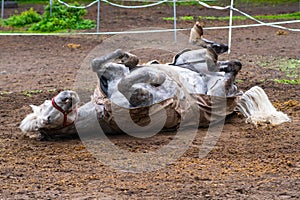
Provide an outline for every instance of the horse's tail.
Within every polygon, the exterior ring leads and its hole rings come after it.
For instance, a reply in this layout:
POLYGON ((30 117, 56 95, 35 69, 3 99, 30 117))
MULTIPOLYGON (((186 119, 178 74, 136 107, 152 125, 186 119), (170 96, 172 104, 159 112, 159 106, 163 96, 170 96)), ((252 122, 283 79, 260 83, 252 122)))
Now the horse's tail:
POLYGON ((254 86, 243 94, 238 103, 236 109, 240 112, 247 118, 246 122, 255 124, 256 125, 263 123, 269 123, 273 125, 277 125, 286 122, 290 122, 291 120, 287 115, 280 111, 277 111, 270 101, 268 97, 263 89, 257 86, 254 86))

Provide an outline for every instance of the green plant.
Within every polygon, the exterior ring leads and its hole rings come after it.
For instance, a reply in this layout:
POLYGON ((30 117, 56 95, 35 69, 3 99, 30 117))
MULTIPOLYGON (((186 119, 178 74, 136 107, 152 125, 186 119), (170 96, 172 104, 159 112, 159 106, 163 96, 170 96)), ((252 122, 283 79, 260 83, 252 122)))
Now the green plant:
MULTIPOLYGON (((300 12, 296 12, 292 13, 283 14, 271 15, 260 15, 252 16, 255 18, 261 20, 279 20, 277 19, 287 20, 300 19, 300 12)), ((228 16, 221 17, 211 16, 199 16, 198 19, 201 20, 228 20, 231 18, 228 16)), ((249 18, 245 16, 233 16, 232 19, 235 20, 246 20, 249 18)), ((194 20, 193 16, 182 16, 177 19, 181 20, 194 20)), ((174 20, 174 17, 164 17, 163 20, 168 21, 174 20)))
POLYGON ((186 21, 187 20, 194 20, 194 17, 192 16, 185 16, 181 17, 178 19, 186 21))
POLYGON ((245 3, 260 4, 273 4, 271 5, 281 4, 292 3, 296 3, 300 1, 296 0, 236 0, 235 3, 236 4, 245 3))
POLYGON ((281 59, 279 60, 275 60, 271 61, 263 62, 259 64, 262 68, 263 67, 274 69, 284 73, 284 75, 282 78, 278 78, 272 79, 271 80, 278 83, 287 84, 291 84, 295 85, 296 84, 300 84, 300 80, 299 76, 300 76, 299 72, 300 66, 300 60, 294 59, 281 59))
POLYGON ((56 92, 58 90, 54 88, 55 89, 48 89, 47 91, 51 93, 52 92, 56 92))
MULTIPOLYGON (((182 16, 177 19, 185 21, 194 20, 194 17, 192 16, 182 16)), ((174 17, 166 17, 162 19, 168 21, 173 21, 174 19, 174 17)))
MULTIPOLYGON (((50 5, 45 6, 45 12, 43 16, 41 21, 36 24, 35 24, 29 28, 30 31, 34 31, 51 32, 68 29, 76 30, 81 29, 90 29, 95 27, 95 25, 94 21, 90 20, 83 19, 83 16, 88 12, 84 9, 79 9, 67 7, 63 5, 56 1, 53 1, 52 9, 52 13, 50 13, 50 5)), ((77 2, 72 5, 79 6, 77 2)))
MULTIPOLYGON (((32 7, 27 11, 23 12, 19 15, 14 15, 6 20, 0 21, 0 26, 22 27, 26 27, 30 31, 48 32, 52 32, 66 30, 90 29, 95 27, 95 22, 92 20, 87 20, 82 17, 88 12, 84 9, 69 8, 65 6, 54 0, 52 7, 52 11, 50 14, 50 7, 49 3, 45 8, 45 12, 42 16, 37 13, 32 7)), ((75 7, 80 5, 78 3, 74 3, 75 7)))
POLYGON ((32 24, 33 23, 39 22, 41 19, 41 15, 40 15, 32 8, 31 8, 27 11, 22 12, 20 15, 14 15, 7 19, 3 21, 3 24, 7 26, 20 27, 32 24))
POLYGON ((273 79, 274 82, 285 84, 298 85, 300 84, 300 79, 291 79, 293 80, 285 79, 273 79))
POLYGON ((28 97, 32 97, 32 94, 36 94, 44 92, 41 90, 36 90, 24 91, 26 90, 22 91, 22 95, 23 94, 28 97))

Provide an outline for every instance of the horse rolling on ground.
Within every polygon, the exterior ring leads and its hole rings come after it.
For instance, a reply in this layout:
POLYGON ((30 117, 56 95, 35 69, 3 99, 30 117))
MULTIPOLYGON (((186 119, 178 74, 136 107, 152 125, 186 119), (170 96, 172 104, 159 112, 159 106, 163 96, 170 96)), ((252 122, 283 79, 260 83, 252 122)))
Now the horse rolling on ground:
MULTIPOLYGON (((114 123, 110 123, 113 116, 107 117, 106 114, 111 112, 108 105, 114 104, 125 109, 135 109, 137 113, 144 108, 170 100, 181 102, 187 101, 190 95, 197 95, 205 105, 198 108, 199 112, 206 112, 210 104, 207 99, 211 97, 220 97, 233 100, 236 104, 229 105, 227 114, 237 111, 241 112, 247 118, 248 122, 252 122, 256 125, 259 120, 264 120, 274 124, 277 124, 291 120, 285 114, 276 111, 261 88, 255 87, 246 92, 243 96, 235 84, 235 79, 242 66, 240 62, 236 60, 232 60, 223 62, 218 61, 218 55, 227 51, 229 46, 204 39, 202 36, 202 28, 196 24, 192 30, 198 34, 191 34, 191 42, 195 36, 203 48, 196 50, 183 51, 175 56, 171 64, 150 63, 143 65, 138 65, 139 59, 135 55, 119 50, 110 53, 96 58, 92 62, 92 69, 97 75, 99 79, 99 84, 96 88, 97 94, 92 97, 92 101, 76 109, 79 102, 79 98, 75 91, 65 91, 59 94, 50 101, 46 100, 41 106, 32 106, 34 112, 26 117, 21 123, 20 127, 23 132, 34 132, 38 131, 42 134, 68 134, 77 132, 74 122, 76 122, 76 126, 92 127, 90 120, 97 110, 98 122, 102 121, 106 130, 114 130, 114 123), (260 111, 264 110, 261 101, 269 108, 265 113, 269 114, 268 117, 258 118, 252 117, 257 115, 262 116, 260 111), (100 92, 100 103, 95 103, 97 98, 99 99, 100 92), (277 116, 276 121, 269 116, 277 116)), ((170 107, 176 111, 172 112, 177 116, 178 112, 175 107, 170 107)), ((173 119, 173 116, 168 116, 169 119, 173 119)))
MULTIPOLYGON (((92 61, 92 67, 99 77, 101 91, 109 101, 124 108, 141 108, 159 103, 174 97, 179 98, 181 102, 186 100, 186 91, 190 94, 205 94, 215 92, 214 95, 227 98, 226 91, 232 96, 233 91, 223 89, 211 91, 205 85, 209 79, 199 75, 199 73, 181 67, 164 64, 147 65, 131 70, 123 64, 109 62, 116 58, 120 58, 127 53, 117 50, 109 54, 95 59, 92 61)), ((101 112, 97 114, 99 122, 105 118, 106 104, 96 105, 94 99, 90 102, 78 108, 76 113, 76 108, 79 102, 79 97, 74 91, 63 91, 51 100, 46 100, 41 106, 32 106, 34 112, 26 117, 22 122, 20 127, 23 132, 34 132, 38 131, 44 137, 53 134, 73 134, 78 132, 73 122, 76 122, 77 127, 92 127, 91 122, 91 117, 95 115, 95 108, 101 112)), ((236 107, 229 112, 237 110, 247 117, 247 121, 255 124, 266 123, 279 124, 290 120, 284 113, 276 111, 261 88, 257 87, 253 87, 242 96, 238 93, 233 98, 238 100, 236 107)), ((240 67, 240 62, 232 61, 228 66, 228 70, 223 77, 216 79, 223 84, 214 84, 224 88, 231 86, 231 81, 227 82, 227 77, 235 77, 240 67)), ((100 126, 106 130, 114 130, 112 126, 104 120, 104 127, 100 126)))

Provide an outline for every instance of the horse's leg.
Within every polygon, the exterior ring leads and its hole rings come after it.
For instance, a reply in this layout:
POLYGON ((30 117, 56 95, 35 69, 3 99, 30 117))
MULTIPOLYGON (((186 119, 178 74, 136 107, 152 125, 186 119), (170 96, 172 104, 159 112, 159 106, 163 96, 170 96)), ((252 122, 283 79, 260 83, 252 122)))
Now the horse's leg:
POLYGON ((100 87, 103 92, 107 95, 109 96, 112 94, 108 94, 108 92, 109 82, 110 82, 115 79, 120 79, 126 75, 128 72, 129 74, 129 69, 122 64, 112 63, 106 63, 102 68, 97 71, 97 75, 100 81, 100 87))
POLYGON ((146 105, 150 105, 153 101, 153 94, 148 90, 140 85, 137 84, 142 83, 149 85, 153 87, 156 87, 160 85, 166 80, 166 76, 165 74, 150 68, 151 67, 145 67, 143 68, 139 68, 132 72, 121 80, 118 85, 118 90, 127 98, 131 105, 135 106, 146 105))
POLYGON ((236 94, 237 87, 235 86, 235 82, 236 76, 242 67, 242 64, 238 61, 229 61, 227 65, 223 66, 220 67, 220 71, 222 70, 226 72, 224 76, 225 77, 211 77, 211 78, 208 82, 208 90, 207 94, 213 96, 232 96, 236 94))
POLYGON ((124 54, 125 53, 121 50, 119 49, 115 51, 110 53, 94 59, 92 62, 92 68, 94 72, 96 72, 100 69, 103 68, 104 65, 114 59, 122 57, 124 54))
POLYGON ((103 92, 107 95, 108 95, 108 82, 113 79, 117 77, 121 77, 125 76, 126 72, 128 72, 128 69, 122 64, 118 64, 110 62, 111 60, 123 57, 125 54, 123 51, 118 49, 118 50, 94 59, 92 62, 92 68, 94 72, 96 72, 98 77, 100 81, 100 87, 103 92))

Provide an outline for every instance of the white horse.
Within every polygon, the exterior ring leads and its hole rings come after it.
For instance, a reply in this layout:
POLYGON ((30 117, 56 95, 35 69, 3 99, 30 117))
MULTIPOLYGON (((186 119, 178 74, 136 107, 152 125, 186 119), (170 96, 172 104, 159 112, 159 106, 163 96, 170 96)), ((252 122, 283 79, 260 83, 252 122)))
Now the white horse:
MULTIPOLYGON (((131 72, 124 64, 110 62, 110 61, 128 54, 120 50, 116 50, 110 54, 94 59, 92 63, 92 68, 97 74, 99 78, 101 98, 105 103, 95 105, 94 100, 77 109, 79 98, 75 91, 63 91, 51 100, 47 100, 40 106, 31 106, 34 112, 26 117, 21 123, 20 127, 23 132, 39 132, 47 135, 76 133, 75 120, 77 125, 88 127, 90 122, 90 117, 95 115, 97 109, 99 119, 102 123, 101 127, 111 133, 116 130, 105 117, 105 113, 110 112, 109 110, 105 110, 108 104, 113 104, 126 109, 142 109, 165 101, 171 99, 177 99, 178 102, 187 101, 189 95, 202 95, 222 97, 229 101, 233 99, 237 104, 230 108, 218 118, 215 118, 211 121, 208 120, 203 123, 200 118, 199 124, 211 123, 222 119, 228 114, 236 110, 244 114, 248 121, 257 124, 261 122, 266 123, 279 124, 290 120, 286 115, 276 110, 269 101, 267 96, 261 88, 257 87, 252 88, 243 95, 237 90, 233 80, 241 67, 240 63, 236 61, 228 62, 228 71, 222 76, 217 74, 216 78, 207 77, 189 69, 167 64, 153 64, 134 67, 131 72), (208 87, 208 85, 214 85, 214 87, 208 87)), ((209 102, 205 102, 204 108, 210 110, 209 102)), ((201 102, 197 102, 199 105, 198 111, 202 112, 201 102)), ((170 122, 174 127, 178 122, 170 122)), ((210 111, 204 110, 210 114, 213 115, 210 111)), ((176 112, 172 112, 172 115, 176 115, 176 112)), ((168 116, 172 120, 174 116, 168 116)), ((171 109, 175 110, 177 108, 173 107, 171 109)))
POLYGON ((252 88, 243 95, 237 88, 235 84, 235 79, 242 66, 240 62, 235 60, 222 62, 218 62, 218 55, 228 50, 227 45, 216 43, 203 38, 201 30, 196 23, 191 32, 196 30, 201 41, 202 50, 185 51, 175 56, 171 64, 150 63, 143 65, 138 65, 138 58, 130 53, 118 50, 94 59, 92 63, 92 68, 99 78, 99 84, 95 91, 92 101, 77 109, 79 98, 75 91, 64 91, 55 97, 51 101, 47 100, 40 106, 31 106, 34 112, 28 115, 21 123, 20 127, 23 132, 39 132, 47 135, 73 133, 77 132, 74 121, 78 127, 92 128, 90 119, 96 115, 101 126, 105 132, 114 132, 119 131, 111 109, 112 105, 116 105, 120 108, 134 112, 140 121, 149 121, 147 116, 144 116, 144 111, 150 115, 149 108, 159 104, 164 106, 168 115, 163 130, 177 127, 181 120, 187 116, 188 105, 191 100, 196 104, 192 111, 201 113, 199 119, 199 126, 205 126, 219 121, 234 111, 240 111, 250 122, 257 124, 261 121, 265 123, 279 124, 290 120, 286 115, 276 110, 269 101, 267 96, 261 88, 257 87, 252 88), (214 97, 226 103, 216 104, 210 103, 214 97), (117 58, 121 62, 114 62, 117 58))

